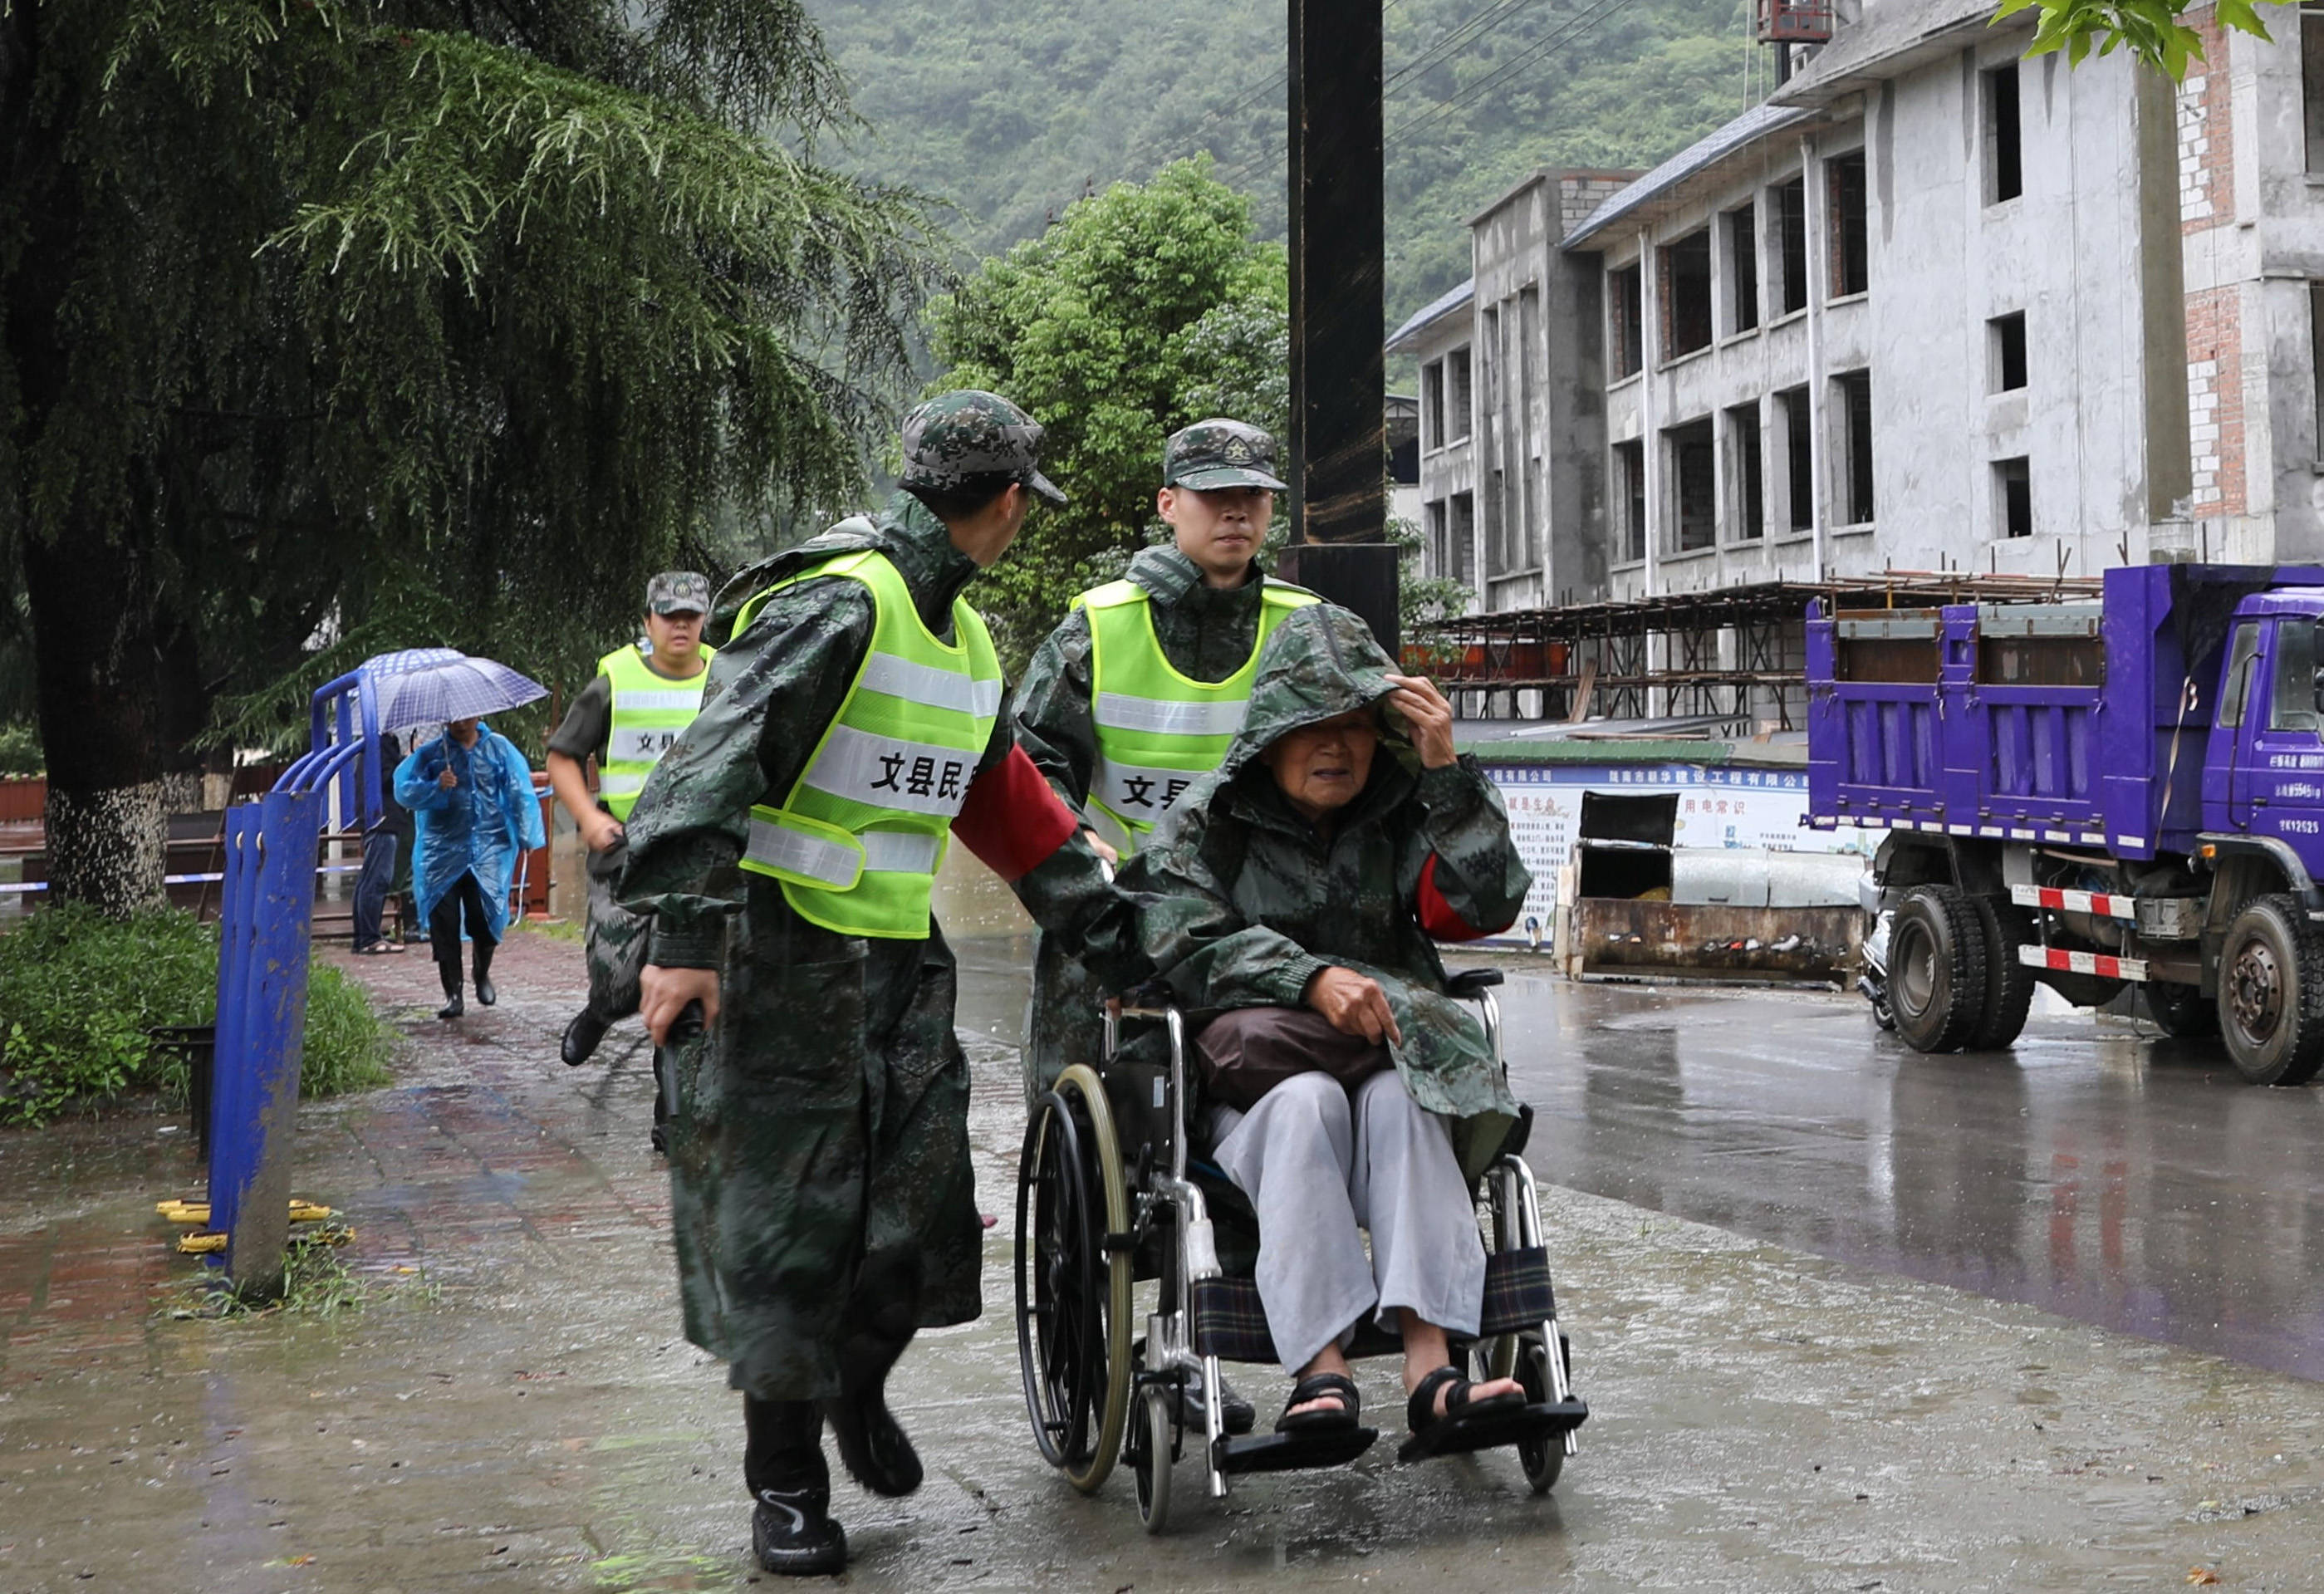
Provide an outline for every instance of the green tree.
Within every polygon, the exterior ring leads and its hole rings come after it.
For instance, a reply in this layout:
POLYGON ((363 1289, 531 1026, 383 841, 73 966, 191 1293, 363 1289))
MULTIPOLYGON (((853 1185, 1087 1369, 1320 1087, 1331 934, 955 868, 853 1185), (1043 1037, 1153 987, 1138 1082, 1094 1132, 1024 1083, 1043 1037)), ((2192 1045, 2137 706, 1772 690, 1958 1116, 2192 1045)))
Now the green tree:
POLYGON ((930 305, 931 347, 945 372, 936 388, 980 387, 1005 393, 1045 427, 1044 466, 1073 499, 1065 508, 1038 508, 1009 557, 981 580, 979 595, 1007 659, 1021 659, 1055 622, 1074 594, 1112 575, 1149 537, 1164 438, 1203 416, 1226 412, 1280 429, 1288 401, 1281 341, 1288 292, 1284 251, 1251 239, 1250 200, 1215 180, 1207 157, 1167 167, 1147 184, 1120 183, 1071 206, 1048 232, 983 263, 953 292, 930 305))
POLYGON ((840 77, 798 0, 13 0, 0 18, 0 572, 25 598, 51 793, 51 879, 57 892, 122 912, 159 894, 163 779, 214 710, 263 718, 376 647, 438 642, 493 651, 538 674, 571 678, 632 622, 644 576, 730 522, 835 509, 861 493, 862 447, 888 428, 907 367, 904 337, 934 278, 936 246, 917 195, 835 173, 817 152, 852 124, 840 77))
MULTIPOLYGON (((2102 57, 2126 47, 2137 60, 2176 80, 2182 79, 2190 61, 2205 60, 2199 35, 2181 19, 2202 7, 2180 5, 2177 0, 2002 0, 1994 20, 1997 23, 2038 7, 2039 21, 2028 56, 2065 51, 2070 65, 2080 65, 2094 49, 2102 57)), ((2213 9, 2219 26, 2271 40, 2257 5, 2290 4, 2290 0, 2214 0, 2213 9)))

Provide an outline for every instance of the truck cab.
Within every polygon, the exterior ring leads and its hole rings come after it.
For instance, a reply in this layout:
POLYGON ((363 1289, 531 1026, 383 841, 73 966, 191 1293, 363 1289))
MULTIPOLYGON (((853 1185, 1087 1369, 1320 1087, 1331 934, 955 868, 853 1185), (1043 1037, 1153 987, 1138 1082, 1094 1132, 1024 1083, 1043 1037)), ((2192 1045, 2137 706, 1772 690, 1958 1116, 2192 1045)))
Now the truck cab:
POLYGON ((2211 733, 2206 748, 2201 786, 2202 830, 2212 834, 2277 838, 2313 878, 2324 861, 2324 680, 2319 680, 2319 626, 2324 626, 2324 590, 2279 589, 2247 596, 2237 605, 2223 654, 2211 733))

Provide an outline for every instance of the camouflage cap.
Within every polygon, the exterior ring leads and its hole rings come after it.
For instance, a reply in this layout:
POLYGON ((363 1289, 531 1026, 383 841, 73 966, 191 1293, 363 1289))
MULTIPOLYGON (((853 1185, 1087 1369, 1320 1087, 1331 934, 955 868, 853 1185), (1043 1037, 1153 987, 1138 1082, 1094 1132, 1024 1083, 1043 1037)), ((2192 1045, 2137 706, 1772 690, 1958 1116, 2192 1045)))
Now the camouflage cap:
POLYGON ((1067 502, 1065 495, 1038 470, 1038 453, 1044 429, 1016 404, 996 394, 978 390, 963 390, 939 395, 920 404, 907 416, 901 428, 904 465, 899 485, 943 491, 962 488, 980 477, 1006 476, 1059 505, 1067 502))
POLYGON ((708 614, 713 604, 712 585, 706 576, 693 571, 665 571, 650 579, 646 591, 646 608, 650 613, 664 616, 686 613, 708 614))
POLYGON ((1263 429, 1231 419, 1215 418, 1195 422, 1172 436, 1165 446, 1163 486, 1181 486, 1199 491, 1241 486, 1283 490, 1286 484, 1274 475, 1277 445, 1273 437, 1263 429))

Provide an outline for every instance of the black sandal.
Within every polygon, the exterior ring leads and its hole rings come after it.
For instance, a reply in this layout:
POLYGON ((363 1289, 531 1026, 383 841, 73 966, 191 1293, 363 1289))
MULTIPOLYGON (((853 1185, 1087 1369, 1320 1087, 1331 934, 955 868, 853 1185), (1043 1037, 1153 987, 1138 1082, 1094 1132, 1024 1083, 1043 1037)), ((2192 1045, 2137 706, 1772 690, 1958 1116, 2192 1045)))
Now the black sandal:
POLYGON ((1444 1436, 1480 1419, 1498 1415, 1523 1406, 1526 1399, 1521 1389, 1487 1396, 1475 1396, 1475 1385, 1449 1364, 1426 1374, 1411 1394, 1407 1403, 1407 1427, 1413 1440, 1431 1448, 1444 1436), (1435 1410, 1435 1395, 1450 1382, 1443 1412, 1440 1416, 1435 1410))
POLYGON ((1286 1411, 1274 1427, 1277 1433, 1303 1433, 1355 1429, 1360 1414, 1360 1394, 1351 1378, 1339 1373, 1319 1373, 1298 1380, 1286 1403, 1286 1411), (1296 1413, 1290 1408, 1327 1397, 1336 1397, 1342 1403, 1337 1408, 1296 1413))

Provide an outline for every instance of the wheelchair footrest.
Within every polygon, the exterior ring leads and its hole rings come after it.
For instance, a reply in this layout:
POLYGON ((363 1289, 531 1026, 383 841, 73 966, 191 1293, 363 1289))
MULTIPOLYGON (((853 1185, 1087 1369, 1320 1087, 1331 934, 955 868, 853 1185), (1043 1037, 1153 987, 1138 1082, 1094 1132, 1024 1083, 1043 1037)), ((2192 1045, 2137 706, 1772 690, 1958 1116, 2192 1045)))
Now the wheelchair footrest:
POLYGON ((1398 1461, 1406 1463, 1439 1457, 1510 1446, 1522 1442, 1551 1436, 1560 1437, 1582 1424, 1590 1414, 1586 1403, 1575 1396, 1563 1401, 1537 1403, 1496 1414, 1483 1414, 1466 1424, 1433 1426, 1425 1434, 1408 1437, 1398 1449, 1398 1461))
POLYGON ((1218 1470, 1228 1475, 1286 1470, 1322 1469, 1345 1465, 1367 1451, 1379 1436, 1378 1429, 1362 1427, 1291 1433, 1266 1433, 1219 1439, 1213 1457, 1218 1470))

